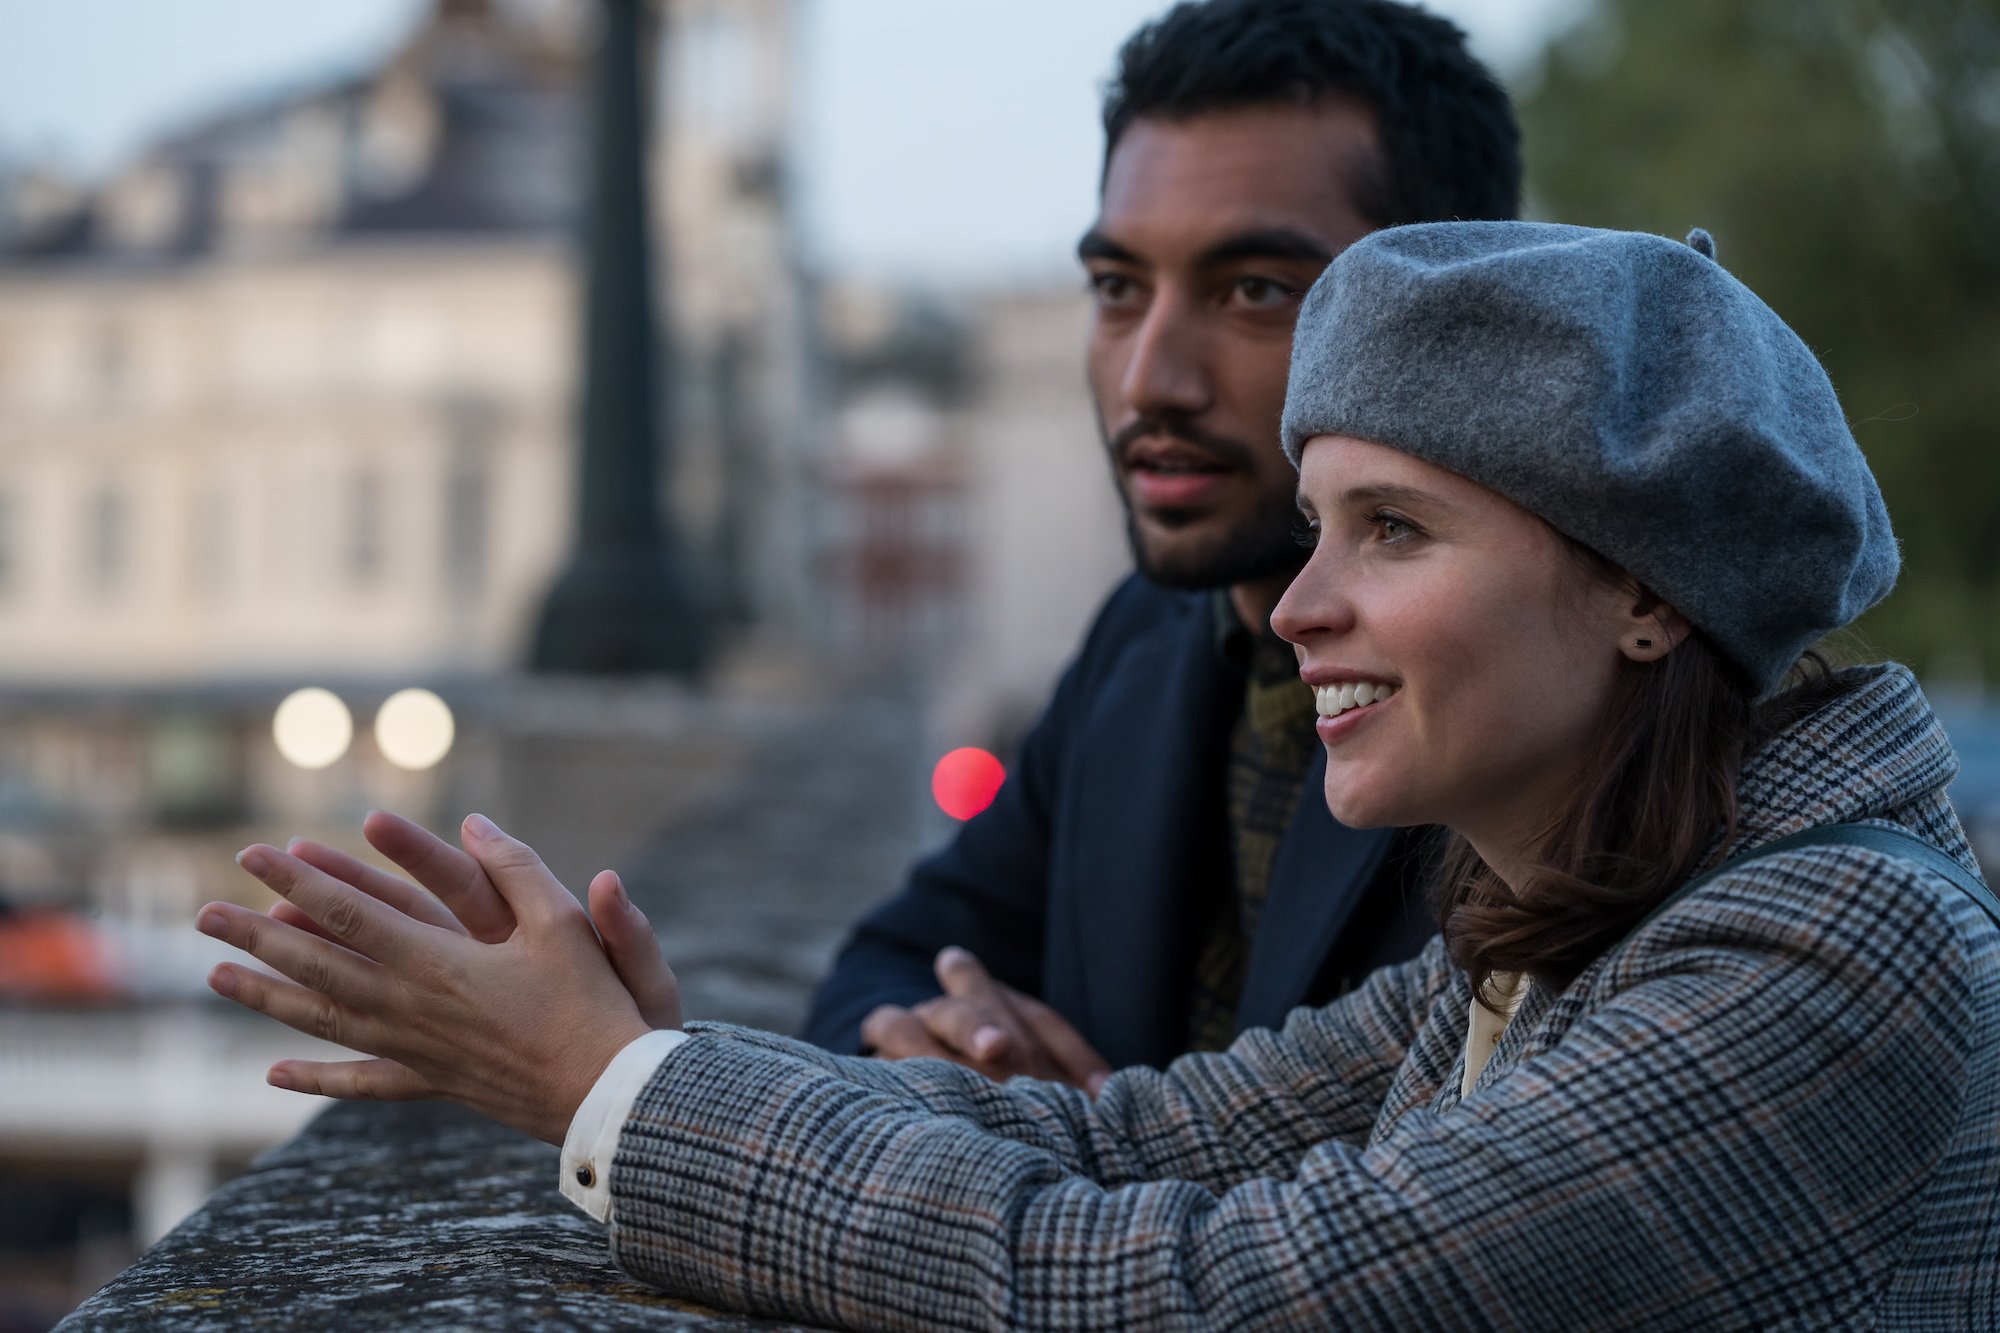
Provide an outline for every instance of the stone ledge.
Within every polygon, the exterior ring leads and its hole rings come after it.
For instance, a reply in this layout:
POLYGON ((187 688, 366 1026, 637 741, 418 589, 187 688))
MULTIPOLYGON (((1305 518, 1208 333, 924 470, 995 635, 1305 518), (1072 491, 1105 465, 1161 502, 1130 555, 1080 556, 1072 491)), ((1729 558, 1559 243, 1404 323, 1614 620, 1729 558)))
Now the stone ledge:
POLYGON ((567 1202, 557 1189, 557 1150, 450 1105, 336 1104, 289 1143, 267 1155, 60 1324, 63 1333, 103 1330, 400 1330, 419 1327, 483 1329, 773 1331, 798 1327, 721 1313, 670 1298, 629 1279, 612 1264, 602 1228, 567 1202))

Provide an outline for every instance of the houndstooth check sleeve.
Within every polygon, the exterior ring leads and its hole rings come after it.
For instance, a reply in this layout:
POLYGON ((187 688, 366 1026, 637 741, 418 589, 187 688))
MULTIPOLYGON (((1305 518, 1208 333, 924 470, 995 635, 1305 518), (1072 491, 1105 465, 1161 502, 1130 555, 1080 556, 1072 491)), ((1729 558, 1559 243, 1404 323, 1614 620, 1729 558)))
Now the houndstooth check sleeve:
POLYGON ((1444 994, 1417 968, 1215 1056, 1116 1075, 1100 1100, 1021 1080, 1000 1088, 931 1061, 871 1066, 718 1030, 692 1035, 640 1097, 623 1129, 612 1179, 614 1256, 635 1276, 709 1304, 842 1327, 928 1329, 1600 1327, 1766 1327, 1799 1322, 1799 1292, 1813 1292, 1812 1327, 1865 1323, 1874 1287, 1905 1241, 1901 1219, 1955 1132, 1993 1005, 1980 976, 1998 963, 1992 930, 1969 945, 1970 925, 1906 875, 1876 870, 1877 893, 1829 893, 1826 874, 1798 875, 1786 893, 1715 891, 1715 910, 1675 912, 1581 986, 1590 1004, 1548 1048, 1500 1054, 1462 1105, 1447 1081, 1464 1035, 1463 994, 1444 994), (1438 1099, 1409 1101, 1383 1071, 1413 1031, 1410 1058, 1438 1099), (1387 1032, 1374 1019, 1429 990, 1430 1016, 1387 1032), (1385 1120, 1370 1136, 1363 1104, 1374 1098, 1385 1120), (1328 1090, 1346 1070, 1359 1078, 1351 1097, 1328 1090))
POLYGON ((966 1068, 938 1060, 887 1061, 838 1056, 771 1034, 721 1025, 689 1024, 689 1033, 723 1038, 739 1050, 750 1048, 824 1072, 855 1088, 929 1114, 953 1117, 1051 1154, 1067 1168, 1111 1185, 1171 1177, 1194 1181, 1218 1193, 1243 1180, 1292 1173, 1307 1150, 1331 1138, 1360 1143, 1371 1130, 1416 1029, 1451 974, 1439 940, 1416 959, 1378 972, 1340 1004, 1319 1010, 1298 1009, 1282 1031, 1252 1030, 1225 1052, 1183 1057, 1164 1074, 1144 1069, 1110 1079, 1096 1104, 1075 1088, 1018 1077, 1001 1086, 966 1068))
MULTIPOLYGON (((587 1096, 570 1125, 560 1158, 560 1186, 566 1197, 599 1222, 608 1221, 612 1207, 611 1179, 625 1123, 637 1100, 668 1056, 692 1034, 708 1034, 818 1067, 862 1087, 903 1093, 941 1114, 970 1114, 993 1131, 1066 1152, 1066 1160, 1103 1178, 1138 1179, 1202 1169, 1198 1154, 1115 1153, 1121 1134, 1092 1130, 1093 1119, 1073 1089, 1017 1081, 1005 1092, 980 1076, 941 1062, 889 1062, 838 1057, 794 1040, 731 1025, 692 1023, 685 1032, 651 1032, 621 1049, 587 1096), (920 1079, 908 1075, 931 1064, 920 1079)), ((1324 1137, 1364 1133, 1409 1037, 1409 1023, 1427 1004, 1427 988, 1440 976, 1441 958, 1431 957, 1382 973, 1365 1004, 1354 1006, 1348 1020, 1357 1025, 1351 1044, 1358 1058, 1339 1068, 1288 1063, 1286 1052, 1302 1044, 1267 1032, 1250 1033, 1230 1055, 1201 1057, 1175 1066, 1185 1089, 1169 1094, 1191 1109, 1203 1101, 1229 1110, 1195 1135, 1198 1147, 1223 1154, 1215 1185, 1224 1188, 1228 1179, 1270 1170, 1288 1171, 1296 1157, 1324 1137), (1226 1123, 1282 1110, 1271 1125, 1310 1131, 1257 1137, 1258 1153, 1227 1154, 1226 1123), (1291 1096, 1273 1095, 1281 1083, 1291 1096)), ((1294 1020, 1303 1026, 1324 1020, 1302 1009, 1294 1020)), ((1136 1126, 1130 1140, 1143 1146, 1150 1138, 1136 1126)), ((1105 1105, 1138 1109, 1115 1098, 1105 1105)))
POLYGON ((570 1201, 600 1223, 608 1220, 612 1202, 607 1168, 614 1158, 618 1135, 635 1101, 669 1054, 685 1039, 685 1034, 676 1030, 655 1030, 633 1040, 617 1053, 589 1091, 571 1121, 559 1158, 559 1188, 570 1201))

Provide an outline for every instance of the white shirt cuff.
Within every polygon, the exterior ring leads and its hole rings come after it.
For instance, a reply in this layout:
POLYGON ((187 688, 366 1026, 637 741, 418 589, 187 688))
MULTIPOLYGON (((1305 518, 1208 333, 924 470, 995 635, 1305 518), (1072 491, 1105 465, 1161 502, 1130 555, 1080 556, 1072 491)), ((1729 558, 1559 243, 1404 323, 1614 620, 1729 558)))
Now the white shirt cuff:
POLYGON ((635 1101, 665 1058, 687 1037, 678 1030, 656 1030, 630 1041, 611 1061, 579 1107, 566 1134, 560 1161, 560 1187, 565 1196, 599 1222, 608 1222, 611 1206, 608 1173, 621 1131, 635 1101))

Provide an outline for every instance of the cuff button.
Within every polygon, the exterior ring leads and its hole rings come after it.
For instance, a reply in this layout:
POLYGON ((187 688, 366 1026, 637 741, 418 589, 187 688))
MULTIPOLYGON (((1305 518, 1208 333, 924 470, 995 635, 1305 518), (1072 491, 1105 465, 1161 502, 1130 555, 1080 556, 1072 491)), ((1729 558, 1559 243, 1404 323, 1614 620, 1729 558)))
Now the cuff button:
POLYGON ((576 1170, 575 1177, 579 1185, 585 1188, 590 1188, 594 1186, 596 1180, 595 1173, 590 1165, 582 1165, 576 1170))

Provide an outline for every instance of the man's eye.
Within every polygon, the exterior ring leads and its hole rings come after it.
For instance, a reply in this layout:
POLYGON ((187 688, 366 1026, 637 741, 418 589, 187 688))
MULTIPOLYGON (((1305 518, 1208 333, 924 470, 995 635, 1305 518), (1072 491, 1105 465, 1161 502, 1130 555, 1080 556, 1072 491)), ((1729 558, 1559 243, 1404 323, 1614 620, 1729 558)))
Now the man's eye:
POLYGON ((1296 302, 1301 295, 1296 290, 1270 279, 1252 276, 1237 280, 1234 286, 1234 294, 1239 301, 1253 308, 1266 309, 1296 302))
POLYGON ((1136 295, 1136 284, 1123 274, 1109 272, 1091 274, 1088 280, 1090 292, 1101 305, 1120 305, 1128 303, 1136 295))

